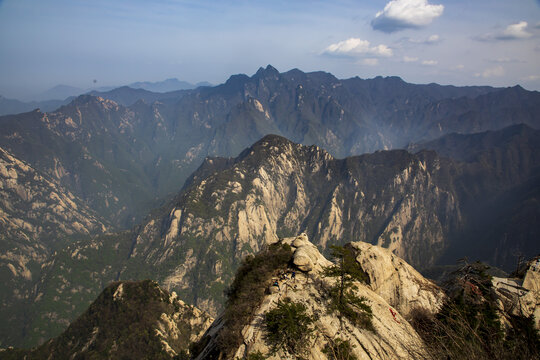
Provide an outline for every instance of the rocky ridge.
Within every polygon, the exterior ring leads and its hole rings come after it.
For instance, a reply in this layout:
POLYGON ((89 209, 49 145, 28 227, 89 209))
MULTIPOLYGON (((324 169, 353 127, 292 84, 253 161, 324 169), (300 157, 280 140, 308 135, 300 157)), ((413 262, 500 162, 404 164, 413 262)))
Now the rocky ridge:
POLYGON ((60 186, 48 176, 41 173, 5 150, 0 148, 0 280, 2 289, 0 297, 1 308, 0 313, 5 325, 0 328, 2 342, 17 338, 22 333, 26 332, 26 321, 21 320, 28 311, 25 307, 33 303, 38 294, 37 285, 50 266, 50 258, 58 244, 70 241, 69 237, 103 233, 107 230, 108 224, 94 212, 80 199, 64 188, 60 186))
POLYGON ((368 276, 370 288, 376 293, 385 299, 389 304, 400 312, 406 319, 410 315, 412 311, 420 308, 434 314, 441 308, 446 297, 443 291, 430 280, 426 279, 411 266, 388 249, 362 242, 352 242, 351 246, 358 251, 358 255, 357 260, 361 267, 368 276))
POLYGON ((516 316, 532 317, 535 328, 540 330, 540 255, 531 260, 525 265, 523 278, 510 278, 492 277, 492 284, 498 298, 498 307, 502 314, 510 314, 516 316))
MULTIPOLYGON (((49 261, 38 283, 29 321, 25 344, 35 344, 61 332, 111 280, 155 278, 166 290, 175 291, 183 299, 217 316, 224 303, 223 295, 243 257, 257 252, 267 244, 303 231, 327 254, 329 246, 356 240, 381 245, 420 269, 436 263, 452 249, 461 250, 448 263, 464 256, 472 245, 462 246, 459 240, 468 236, 472 239, 490 239, 475 232, 467 233, 477 214, 485 214, 490 223, 502 224, 498 217, 484 210, 505 208, 491 204, 494 199, 514 198, 514 185, 522 190, 523 211, 530 216, 520 217, 519 230, 534 226, 534 192, 526 192, 538 164, 532 147, 537 131, 530 129, 531 141, 520 143, 519 136, 492 151, 505 156, 483 156, 482 161, 471 163, 458 162, 427 151, 411 154, 405 151, 385 151, 339 160, 317 146, 303 146, 278 136, 268 136, 244 151, 236 158, 207 158, 199 170, 191 176, 183 191, 167 204, 153 212, 143 223, 132 231, 78 240, 62 247, 49 261), (507 168, 507 162, 519 170, 519 176, 502 176, 498 169, 507 168)), ((538 250, 533 231, 524 231, 510 249, 533 253, 538 250)), ((481 255, 489 260, 491 251, 501 257, 511 257, 501 245, 483 242, 481 255)), ((387 284, 402 276, 410 276, 405 273, 393 275, 387 284)), ((506 233, 509 240, 515 236, 509 227, 506 233)), ((390 293, 393 287, 381 284, 390 293)), ((417 290, 420 295, 423 285, 419 284, 417 290)), ((481 228, 487 233, 491 227, 481 228)))
POLYGON ((303 145, 317 144, 339 158, 378 150, 401 148, 410 143, 431 140, 452 132, 468 133, 502 128, 513 124, 524 123, 536 128, 540 127, 539 94, 519 87, 501 89, 485 87, 462 87, 409 84, 396 77, 365 79, 355 78, 342 80, 323 72, 305 73, 297 69, 281 73, 270 65, 251 76, 234 74, 226 83, 216 86, 163 94, 127 88, 119 88, 97 96, 83 95, 52 112, 35 111, 0 118, 3 131, 0 137, 0 145, 42 172, 56 176, 61 183, 120 228, 128 228, 141 220, 149 209, 158 205, 160 200, 179 190, 184 182, 206 156, 235 156, 245 148, 269 133, 279 134, 303 145))
MULTIPOLYGON (((338 339, 350 342, 353 355, 360 359, 370 359, 421 358, 425 355, 422 340, 400 311, 387 301, 392 301, 398 306, 405 309, 409 300, 416 299, 415 306, 433 313, 438 311, 445 296, 439 288, 415 272, 410 272, 410 266, 400 259, 395 259, 390 252, 375 246, 369 248, 370 253, 364 253, 365 247, 360 243, 352 243, 354 250, 357 255, 356 260, 364 270, 371 274, 370 279, 380 270, 373 263, 380 261, 383 267, 393 262, 391 271, 397 274, 404 272, 410 275, 393 282, 393 286, 399 291, 405 291, 410 287, 415 288, 419 283, 427 285, 423 296, 403 298, 397 304, 395 298, 388 298, 388 292, 373 284, 356 283, 356 294, 364 298, 372 310, 373 331, 357 326, 345 318, 340 318, 328 311, 328 303, 327 288, 335 281, 324 276, 323 269, 332 264, 317 249, 308 239, 306 234, 296 237, 281 239, 281 243, 289 244, 292 248, 292 268, 288 270, 289 278, 279 280, 279 290, 275 285, 271 285, 262 303, 257 309, 250 323, 242 329, 243 343, 235 352, 233 358, 245 358, 250 354, 261 353, 269 359, 284 359, 295 358, 295 354, 282 350, 272 354, 266 341, 264 319, 265 314, 286 298, 293 302, 303 304, 310 315, 315 315, 314 332, 309 340, 308 353, 303 358, 308 359, 331 359, 330 355, 322 352, 326 345, 338 339), (296 270, 295 277, 291 279, 290 274, 296 270), (375 252, 379 257, 374 259, 375 252)), ((220 331, 226 331, 222 319, 217 319, 207 332, 203 340, 207 345, 195 359, 216 358, 216 339, 220 331)))
MULTIPOLYGON (((280 237, 304 230, 312 237, 313 242, 323 247, 349 239, 353 239, 383 245, 417 265, 432 264, 445 247, 445 235, 454 224, 460 222, 461 214, 451 189, 441 186, 438 179, 444 175, 438 158, 432 153, 414 155, 399 151, 338 160, 316 146, 306 147, 276 136, 268 136, 241 154, 228 168, 198 180, 165 209, 159 217, 154 217, 140 227, 134 240, 131 258, 141 259, 156 266, 167 263, 173 258, 180 258, 178 264, 162 282, 191 299, 192 293, 181 292, 204 283, 206 288, 198 288, 196 297, 201 301, 209 298, 206 294, 219 292, 229 280, 233 269, 243 256, 258 251, 262 245, 276 241, 280 237)), ((215 308, 217 304, 197 302, 198 306, 208 309, 215 308)))
POLYGON ((14 232, 32 242, 46 241, 44 239, 64 234, 87 234, 105 232, 106 228, 102 221, 85 203, 68 191, 60 186, 49 177, 41 174, 26 163, 16 158, 0 147, 0 193, 1 199, 0 222, 5 230, 4 234, 14 232))
MULTIPOLYGON (((131 257, 156 266, 168 267, 163 282, 200 306, 215 313, 219 306, 212 294, 219 294, 242 257, 258 251, 263 245, 304 230, 321 249, 351 239, 385 247, 421 270, 437 263, 441 257, 448 256, 447 249, 462 249, 450 262, 464 256, 467 250, 482 246, 484 260, 492 256, 486 248, 494 248, 484 236, 482 244, 463 248, 459 239, 477 236, 480 225, 474 220, 481 213, 488 224, 498 217, 500 206, 492 205, 495 200, 511 197, 516 188, 529 188, 539 163, 531 147, 502 147, 497 150, 509 157, 484 157, 483 162, 464 163, 441 157, 429 150, 413 154, 403 151, 378 152, 339 160, 317 146, 306 147, 277 136, 267 136, 233 159, 209 158, 193 176, 184 191, 136 230, 131 257), (499 168, 515 162, 516 155, 520 160, 520 175, 509 182, 507 176, 500 176, 499 168), (172 259, 179 259, 180 265, 168 265, 172 259)), ((535 240, 526 236, 513 245, 529 252, 535 240)), ((501 245, 492 250, 501 258, 510 259, 501 245)), ((534 193, 524 193, 524 202, 537 202, 534 193)), ((506 233, 509 238, 513 233, 510 228, 506 233)))
MULTIPOLYGON (((304 233, 295 237, 285 238, 264 247, 268 257, 253 261, 254 267, 247 267, 237 273, 243 283, 257 278, 246 276, 246 271, 255 271, 272 257, 288 256, 282 259, 284 267, 274 268, 267 279, 253 284, 263 296, 241 327, 239 345, 230 353, 222 353, 219 337, 231 330, 227 318, 245 318, 244 314, 227 314, 228 309, 213 322, 207 314, 182 302, 174 292, 170 293, 160 288, 156 282, 148 280, 135 282, 128 281, 114 282, 106 287, 89 308, 60 335, 31 350, 0 349, 0 357, 7 359, 27 358, 32 359, 91 357, 98 359, 122 357, 164 359, 215 359, 222 358, 249 359, 263 356, 268 359, 292 359, 297 358, 325 360, 335 358, 335 352, 362 359, 437 359, 442 347, 431 342, 430 334, 418 330, 418 312, 430 319, 440 319, 457 293, 465 294, 465 305, 477 309, 490 301, 491 294, 495 294, 499 308, 498 316, 511 346, 514 323, 511 318, 516 311, 522 320, 538 312, 540 279, 537 257, 524 266, 523 288, 519 286, 510 291, 513 279, 491 278, 469 270, 461 271, 455 289, 448 288, 449 295, 386 248, 355 241, 343 247, 352 253, 354 262, 366 276, 365 281, 355 281, 351 289, 369 309, 371 325, 354 322, 348 317, 332 309, 332 288, 339 285, 339 278, 331 277, 326 269, 341 263, 328 261, 304 233), (298 304, 313 321, 302 353, 282 346, 273 352, 267 315, 285 304, 298 304), (486 281, 492 283, 494 292, 482 285, 486 281)), ((530 349, 518 348, 496 355, 495 359, 506 359, 505 354, 513 354, 519 359, 527 359, 540 351, 540 338, 531 337, 530 349)), ((245 294, 229 293, 233 289, 245 291, 231 286, 228 294, 248 301, 257 296, 252 291, 245 294)), ((461 338, 447 338, 452 342, 470 341, 466 334, 461 338)), ((459 321, 474 321, 480 314, 472 313, 471 318, 460 318, 459 321)), ((526 345, 528 340, 521 340, 517 347, 526 345)), ((537 328, 539 324, 537 316, 533 323, 537 328)), ((475 355, 486 355, 485 349, 475 355)), ((484 331, 484 323, 478 331, 484 331)), ((457 352, 462 355, 463 348, 457 352)))

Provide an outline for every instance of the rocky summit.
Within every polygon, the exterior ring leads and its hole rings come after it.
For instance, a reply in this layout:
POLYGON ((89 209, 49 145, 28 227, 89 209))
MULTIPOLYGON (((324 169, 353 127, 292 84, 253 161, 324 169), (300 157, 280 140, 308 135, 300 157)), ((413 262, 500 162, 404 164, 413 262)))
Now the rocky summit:
MULTIPOLYGON (((304 234, 296 237, 282 239, 279 243, 289 245, 291 249, 291 265, 283 270, 284 275, 280 277, 277 272, 267 282, 259 285, 268 288, 267 293, 257 306, 240 333, 242 338, 240 346, 228 353, 221 354, 221 358, 247 358, 251 354, 261 353, 269 359, 292 359, 300 355, 305 359, 333 359, 332 354, 324 351, 334 348, 340 342, 346 342, 350 347, 350 356, 355 356, 359 359, 369 358, 388 359, 421 357, 424 352, 422 340, 398 309, 388 302, 387 293, 372 284, 370 279, 365 284, 356 280, 354 294, 363 300, 369 309, 370 325, 360 325, 340 314, 329 311, 331 305, 330 290, 339 280, 325 276, 324 269, 332 265, 317 249, 304 234), (265 316, 285 301, 301 305, 307 315, 313 317, 312 331, 306 341, 307 345, 302 354, 294 352, 301 349, 284 347, 272 353, 268 338, 265 316)), ((222 332, 230 331, 227 321, 219 317, 201 340, 207 344, 196 359, 213 359, 220 358, 219 340, 222 332)), ((417 273, 413 277, 394 283, 395 290, 406 289, 417 281, 429 286, 429 296, 439 301, 419 303, 415 304, 432 312, 437 312, 444 298, 442 291, 417 273)), ((363 253, 361 244, 353 243, 351 248, 358 265, 374 255, 363 253)), ((379 254, 381 262, 392 261, 390 253, 383 252, 379 254)), ((396 272, 403 271, 399 268, 391 268, 396 272)), ((401 266, 410 267, 401 260, 401 266)))
MULTIPOLYGON (((308 239, 304 233, 296 237, 282 239, 269 247, 275 257, 286 253, 283 263, 272 269, 266 266, 266 273, 261 271, 266 258, 265 250, 245 262, 238 272, 224 312, 212 325, 201 339, 190 348, 195 359, 425 359, 438 359, 459 354, 447 349, 441 351, 440 346, 447 346, 453 342, 470 341, 465 339, 469 334, 457 334, 445 344, 438 343, 425 332, 423 321, 440 321, 439 326, 445 326, 444 313, 455 304, 445 291, 423 277, 404 261, 381 247, 358 242, 347 244, 334 262, 327 260, 308 239), (355 279, 341 289, 347 277, 331 275, 336 268, 355 279), (343 307, 335 306, 340 288, 346 296, 343 307), (365 275, 354 278, 355 268, 365 275), (253 296, 243 297, 243 293, 249 290, 253 296), (239 315, 237 309, 249 309, 239 315), (243 283, 238 286, 237 281, 240 277, 243 283), (259 279, 257 285, 248 283, 259 279)), ((538 354, 540 341, 533 336, 531 344, 521 342, 518 346, 532 346, 515 352, 506 350, 494 358, 505 358, 509 355, 524 359, 531 355, 538 354)), ((502 307, 495 306, 499 311, 492 321, 503 324, 508 337, 522 328, 508 322, 512 315, 502 307)), ((458 319, 461 326, 469 326, 476 316, 474 312, 458 319)), ((482 358, 490 352, 481 350, 474 353, 474 358, 482 358)), ((486 296, 483 301, 488 302, 489 293, 476 289, 480 296, 486 296)), ((526 275, 531 279, 530 271, 536 271, 534 263, 526 275)), ((488 326, 479 323, 480 331, 486 330, 488 326)), ((469 278, 467 287, 476 281, 469 278)), ((493 341, 497 340, 486 338, 479 341, 493 341)), ((538 293, 531 294, 538 301, 538 293)), ((514 298, 513 305, 520 303, 514 298)))
MULTIPOLYGON (((324 254, 329 255, 332 245, 342 245, 353 240, 384 247, 422 272, 434 265, 455 264, 457 259, 468 255, 511 270, 519 253, 533 254, 540 251, 536 237, 537 180, 539 132, 524 125, 471 136, 487 139, 476 146, 476 156, 464 159, 443 157, 428 149, 412 153, 402 150, 383 151, 338 160, 318 146, 305 146, 276 135, 267 136, 246 149, 236 158, 209 157, 188 180, 183 190, 130 231, 62 241, 42 262, 47 264, 37 273, 28 302, 17 306, 34 315, 21 323, 24 344, 34 345, 60 333, 111 281, 153 278, 169 291, 176 291, 183 300, 217 316, 225 304, 224 294, 243 258, 282 238, 305 232, 324 254), (488 140, 497 137, 507 139, 503 142, 488 140), (505 236, 490 236, 494 231, 505 236)), ((375 276, 381 288, 391 292, 392 277, 382 282, 385 276, 375 276)), ((465 135, 458 140, 464 144, 471 143, 465 135)))

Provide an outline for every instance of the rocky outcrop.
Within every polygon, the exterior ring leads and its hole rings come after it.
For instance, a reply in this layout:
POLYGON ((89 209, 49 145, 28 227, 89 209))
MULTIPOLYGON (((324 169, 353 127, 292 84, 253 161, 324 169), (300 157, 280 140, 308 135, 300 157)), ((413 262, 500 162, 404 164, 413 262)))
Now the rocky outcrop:
MULTIPOLYGON (((412 155, 404 151, 388 152, 338 160, 316 146, 306 147, 277 136, 267 136, 229 163, 228 167, 212 173, 206 164, 202 174, 192 177, 197 180, 161 213, 166 216, 152 218, 140 227, 135 237, 131 257, 158 266, 167 263, 173 258, 179 258, 176 266, 167 269, 168 275, 162 281, 181 293, 188 299, 194 299, 192 290, 196 287, 198 305, 204 307, 201 302, 209 300, 207 311, 217 312, 220 301, 205 294, 214 294, 228 282, 241 258, 288 234, 304 231, 322 248, 351 239, 382 245, 415 264, 426 266, 433 263, 445 248, 448 234, 461 222, 461 213, 453 190, 441 182, 443 162, 432 153, 412 155)), ((309 256, 305 253, 306 269, 310 267, 309 256)))
POLYGON ((394 254, 388 249, 360 242, 352 242, 352 247, 358 251, 357 260, 369 278, 369 285, 372 290, 384 299, 406 317, 415 309, 423 309, 432 314, 436 314, 441 308, 446 297, 445 292, 431 281, 425 278, 417 271, 403 260, 394 254))
MULTIPOLYGON (((467 230, 478 228, 473 219, 482 215, 485 222, 493 213, 481 210, 493 202, 490 194, 502 195, 501 201, 512 196, 513 192, 507 189, 504 181, 500 183, 502 187, 493 194, 490 189, 497 189, 497 169, 489 165, 480 167, 455 162, 428 151, 413 154, 403 151, 386 151, 338 160, 316 146, 305 147, 273 134, 262 139, 233 159, 209 159, 177 198, 136 230, 131 258, 162 267, 174 258, 181 260, 166 270, 166 276, 161 281, 214 314, 219 310, 221 300, 211 295, 220 293, 231 278, 233 271, 243 256, 259 251, 262 246, 292 234, 304 232, 322 249, 351 240, 382 246, 422 271, 443 259, 452 263, 460 256, 476 251, 473 246, 458 247, 467 230), (492 184, 484 190, 483 184, 492 184), (217 163, 213 172, 212 163, 217 163)), ((538 162, 525 147, 521 155, 534 163, 538 162)), ((529 177, 533 167, 529 166, 522 179, 529 177)), ((530 200, 531 192, 524 192, 524 202, 530 200)), ((433 305, 439 301, 425 299, 433 305)), ((483 254, 490 252, 483 245, 483 254)), ((306 267, 310 266, 305 256, 306 267)))
MULTIPOLYGON (((301 146, 278 136, 267 136, 234 158, 208 158, 179 194, 170 202, 154 212, 132 232, 96 239, 65 245, 47 261, 39 283, 31 288, 40 312, 31 318, 36 322, 24 334, 40 333, 35 339, 40 340, 59 333, 110 280, 154 278, 169 290, 174 290, 184 299, 216 315, 224 304, 223 294, 242 258, 283 237, 305 232, 320 250, 352 240, 381 245, 420 269, 430 266, 446 255, 445 261, 452 263, 476 245, 481 253, 495 252, 508 255, 516 249, 535 254, 538 245, 531 234, 535 234, 536 190, 534 181, 527 180, 519 192, 516 213, 504 206, 514 199, 517 191, 500 186, 499 168, 506 168, 507 159, 520 158, 522 174, 512 180, 524 181, 534 174, 537 158, 527 144, 535 143, 531 134, 531 140, 515 147, 506 148, 504 144, 492 151, 495 155, 502 152, 509 156, 488 157, 477 163, 465 164, 442 158, 429 151, 412 154, 405 151, 385 151, 339 160, 317 146, 301 146), (513 242, 508 251, 503 247, 492 248, 476 242, 460 243, 461 239, 474 236, 482 229, 488 234, 504 222, 489 222, 489 227, 476 226, 473 215, 482 217, 483 224, 511 212, 513 217, 501 217, 521 230, 518 234, 530 247, 522 247, 522 242, 513 242), (485 209, 506 209, 503 214, 490 212, 485 209), (81 273, 85 274, 85 283, 79 279, 81 273), (499 198, 491 197, 494 188, 499 198), (459 253, 447 253, 451 247, 459 253)), ((73 123, 78 126, 89 123, 85 117, 77 118, 77 111, 97 108, 111 116, 111 121, 129 134, 134 114, 118 119, 117 115, 127 110, 104 100, 91 101, 82 97, 70 109, 73 123)), ((35 113, 30 122, 45 123, 58 131, 65 127, 72 129, 73 124, 60 121, 65 116, 35 113)), ((23 277, 36 272, 24 258, 11 266, 23 277)), ((73 172, 61 160, 53 161, 56 176, 64 178, 73 172)), ((308 254, 302 257, 306 271, 313 266, 308 254)), ((113 191, 106 190, 108 200, 113 201, 113 191)), ((262 100, 255 107, 268 108, 262 100)), ((158 129, 168 126, 164 119, 158 129)), ((12 292, 18 298, 29 297, 12 292)), ((93 182, 92 176, 83 180, 93 182)), ((5 336, 12 336, 8 328, 5 336)))
POLYGON ((0 257, 0 270, 2 274, 0 281, 0 316, 3 320, 0 330, 0 344, 20 344, 22 334, 28 334, 33 331, 27 328, 29 319, 27 306, 34 303, 37 294, 38 284, 49 268, 54 247, 64 241, 69 243, 68 236, 79 236, 104 233, 109 225, 93 211, 79 198, 58 184, 49 176, 43 174, 0 147, 0 242, 1 246, 0 257))
POLYGON ((106 231, 103 221, 82 201, 70 192, 60 186, 49 177, 44 176, 26 163, 16 158, 4 149, 0 148, 0 224, 5 232, 15 233, 30 240, 37 241, 38 239, 49 238, 63 234, 85 234, 98 233, 106 231))
POLYGON ((492 277, 492 285, 496 293, 498 300, 498 307, 502 314, 528 317, 532 317, 534 321, 534 326, 540 330, 540 256, 538 256, 528 262, 525 266, 523 278, 508 278, 492 277))
MULTIPOLYGON (((352 353, 359 359, 396 359, 403 358, 412 359, 425 357, 422 341, 400 311, 373 290, 371 285, 357 282, 355 294, 365 299, 373 314, 372 321, 374 330, 369 330, 350 322, 347 318, 340 317, 329 311, 328 289, 336 280, 324 276, 323 269, 333 264, 324 257, 304 234, 297 237, 282 239, 282 243, 290 244, 293 250, 292 261, 293 267, 288 270, 289 277, 279 280, 279 290, 268 292, 249 324, 245 324, 242 332, 243 340, 242 344, 231 358, 245 358, 250 354, 259 352, 270 359, 293 359, 295 355, 283 350, 272 354, 266 339, 266 330, 263 317, 280 302, 287 298, 292 302, 303 304, 309 315, 314 315, 316 320, 313 326, 314 331, 310 339, 307 354, 303 355, 305 359, 333 359, 332 355, 324 353, 323 348, 339 339, 350 342, 352 353), (289 275, 295 270, 295 278, 289 275)), ((200 360, 208 358, 217 345, 215 341, 221 331, 227 331, 222 319, 217 319, 207 332, 203 341, 208 343, 196 359, 200 360)), ((402 259, 396 259, 397 272, 408 272, 410 267, 402 259)), ((406 281, 401 285, 397 280, 394 284, 398 291, 406 293, 405 288, 411 284, 406 281)), ((440 295, 438 289, 433 286, 433 299, 440 295)), ((362 265, 362 250, 355 248, 360 255, 357 258, 362 265)), ((417 281, 429 282, 419 275, 415 274, 417 281)), ((428 288, 422 295, 427 298, 428 288)), ((376 250, 372 249, 371 255, 376 250)))
POLYGON ((540 257, 536 257, 533 261, 530 262, 529 267, 525 275, 523 282, 523 286, 528 292, 521 298, 522 314, 526 316, 533 316, 535 320, 535 327, 540 330, 540 257))

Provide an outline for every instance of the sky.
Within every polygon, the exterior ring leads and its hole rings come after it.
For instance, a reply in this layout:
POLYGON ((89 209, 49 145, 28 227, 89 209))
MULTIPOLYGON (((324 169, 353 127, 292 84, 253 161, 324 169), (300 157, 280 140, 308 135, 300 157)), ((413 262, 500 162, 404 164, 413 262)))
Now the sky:
POLYGON ((119 86, 138 81, 157 81, 174 78, 194 83, 204 81, 220 84, 233 74, 243 73, 251 75, 260 67, 270 64, 282 72, 295 68, 305 71, 328 71, 339 78, 387 76, 399 76, 411 83, 436 83, 458 85, 522 86, 530 90, 540 90, 540 0, 338 0, 332 1, 302 0, 0 0, 0 95, 10 98, 27 99, 59 83, 86 89, 98 86, 119 86))

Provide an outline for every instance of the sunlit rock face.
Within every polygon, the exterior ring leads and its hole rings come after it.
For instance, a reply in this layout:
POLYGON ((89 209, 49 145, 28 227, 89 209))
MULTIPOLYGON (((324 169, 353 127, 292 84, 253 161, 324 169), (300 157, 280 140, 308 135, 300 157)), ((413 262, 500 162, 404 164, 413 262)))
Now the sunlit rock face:
MULTIPOLYGON (((419 270, 428 268, 443 259, 454 264, 457 254, 481 254, 485 258, 509 259, 508 250, 498 241, 490 245, 490 239, 482 234, 492 231, 486 220, 499 215, 501 208, 490 206, 513 195, 515 179, 524 195, 515 205, 523 212, 536 199, 528 180, 539 160, 532 149, 537 147, 538 131, 516 126, 495 134, 487 133, 474 136, 484 139, 481 146, 476 148, 476 158, 464 163, 440 157, 433 151, 424 151, 414 154, 401 150, 385 151, 337 160, 318 146, 304 146, 275 135, 265 137, 233 159, 208 158, 179 195, 157 215, 144 222, 135 234, 132 257, 154 265, 164 266, 174 258, 180 261, 168 266, 161 281, 216 315, 223 300, 210 294, 219 294, 231 280, 232 273, 244 256, 259 251, 263 245, 294 234, 305 232, 319 249, 326 250, 332 245, 359 241, 386 248, 419 270), (517 166, 521 174, 519 178, 497 171, 502 164, 517 166), (479 242, 462 243, 476 234, 480 236, 479 242), (502 146, 491 137, 507 138, 502 146), (511 161, 518 152, 522 158, 518 163, 511 161)), ((534 248, 534 241, 507 222, 496 224, 508 230, 507 234, 522 239, 513 245, 525 249, 534 248)), ((432 308, 439 300, 427 300, 432 308)), ((535 224, 526 220, 526 225, 534 228, 535 224)))
MULTIPOLYGON (((287 277, 277 280, 279 287, 269 286, 274 291, 268 291, 261 304, 257 309, 249 323, 244 326, 241 332, 243 337, 242 344, 234 352, 233 358, 242 358, 259 352, 271 359, 288 359, 298 355, 282 349, 273 354, 266 338, 267 331, 263 321, 265 314, 274 309, 279 302, 287 298, 306 307, 306 314, 317 318, 313 326, 314 331, 309 342, 310 346, 302 356, 306 359, 333 359, 332 353, 322 351, 337 339, 350 342, 352 353, 359 359, 369 359, 375 357, 379 359, 420 358, 426 355, 422 340, 395 305, 391 304, 370 285, 358 282, 354 283, 356 295, 363 298, 372 311, 372 321, 374 330, 369 330, 333 313, 328 311, 328 288, 338 280, 324 276, 324 269, 332 265, 309 240, 305 233, 295 237, 282 239, 281 243, 289 244, 292 248, 292 264, 287 277), (290 275, 295 272, 294 278, 290 275)), ((217 339, 221 331, 228 331, 223 319, 219 317, 206 333, 205 347, 196 359, 210 359, 216 356, 217 339)), ((403 283, 396 279, 393 284, 395 290, 405 294, 412 278, 426 284, 430 283, 402 260, 395 257, 397 272, 411 273, 411 277, 402 277, 403 283)), ((386 263, 394 256, 385 249, 373 245, 368 254, 362 254, 363 250, 355 247, 358 262, 362 267, 369 266, 363 259, 372 257, 375 252, 380 251, 380 261, 386 263)), ((423 293, 424 298, 437 298, 441 296, 439 288, 432 286, 423 293)), ((368 274, 371 268, 365 268, 368 274)))
POLYGON ((51 177, 38 171, 27 163, 17 158, 5 149, 0 148, 0 267, 2 275, 0 282, 0 315, 4 320, 0 330, 1 344, 21 344, 21 334, 28 334, 33 331, 27 329, 30 316, 25 317, 30 306, 41 299, 38 283, 50 268, 55 247, 70 237, 100 234, 106 231, 108 224, 85 204, 82 200, 60 185, 51 177))
POLYGON ((426 279, 417 271, 403 260, 394 254, 388 249, 361 242, 352 242, 352 247, 358 251, 357 260, 369 278, 369 284, 372 290, 383 298, 403 315, 407 317, 412 311, 419 308, 427 310, 430 314, 436 314, 442 306, 446 296, 442 290, 430 280, 426 279))
POLYGON ((140 227, 135 237, 131 256, 160 267, 174 259, 180 259, 166 270, 168 274, 162 280, 167 286, 190 298, 197 287, 197 304, 215 314, 220 305, 218 299, 209 295, 219 292, 229 283, 234 269, 243 257, 288 234, 304 232, 322 249, 354 239, 383 246, 412 263, 426 267, 435 262, 447 245, 449 232, 461 223, 461 214, 455 192, 440 184, 441 169, 446 164, 433 153, 413 155, 403 151, 385 152, 338 160, 316 146, 306 147, 277 136, 267 136, 234 159, 227 168, 210 172, 212 158, 202 167, 200 174, 195 173, 191 185, 163 210, 161 217, 153 217, 140 227))

